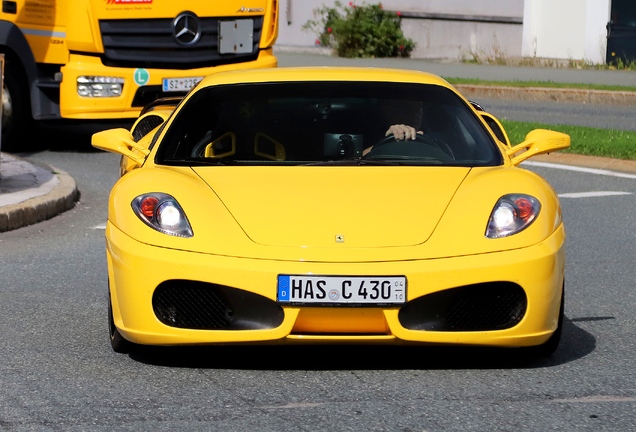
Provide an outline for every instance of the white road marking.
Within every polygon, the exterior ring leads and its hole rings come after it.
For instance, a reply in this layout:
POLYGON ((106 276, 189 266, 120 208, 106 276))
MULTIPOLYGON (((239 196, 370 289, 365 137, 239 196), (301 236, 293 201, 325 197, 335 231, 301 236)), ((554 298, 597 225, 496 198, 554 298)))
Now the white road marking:
POLYGON ((265 406, 262 408, 269 409, 284 409, 305 408, 309 408, 318 407, 326 405, 326 403, 289 403, 289 404, 281 406, 265 406))
POLYGON ((629 192, 603 191, 596 191, 594 192, 567 193, 557 195, 561 198, 582 198, 601 197, 610 196, 629 195, 633 194, 629 192))
POLYGON ((587 396, 578 398, 564 399, 555 399, 551 402, 558 403, 587 403, 610 402, 636 402, 636 397, 611 396, 607 395, 599 395, 597 396, 587 396))
POLYGON ((100 230, 105 230, 106 228, 106 224, 100 224, 102 225, 97 225, 91 228, 91 229, 100 230))
POLYGON ((608 176, 623 178, 636 179, 636 174, 631 174, 623 173, 600 169, 589 168, 574 166, 551 163, 543 162, 527 161, 520 165, 524 165, 541 167, 565 170, 579 172, 608 176))

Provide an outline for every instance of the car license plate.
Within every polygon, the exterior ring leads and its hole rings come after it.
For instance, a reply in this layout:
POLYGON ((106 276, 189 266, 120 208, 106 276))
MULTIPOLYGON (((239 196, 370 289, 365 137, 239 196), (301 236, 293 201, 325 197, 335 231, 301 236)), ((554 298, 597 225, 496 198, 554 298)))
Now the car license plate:
POLYGON ((281 303, 327 305, 349 304, 372 305, 384 305, 391 304, 400 305, 406 303, 406 295, 407 281, 405 276, 329 276, 307 275, 278 275, 278 285, 277 300, 281 303))
POLYGON ((188 77, 186 78, 169 78, 163 79, 163 92, 175 92, 188 91, 204 78, 202 77, 188 77))

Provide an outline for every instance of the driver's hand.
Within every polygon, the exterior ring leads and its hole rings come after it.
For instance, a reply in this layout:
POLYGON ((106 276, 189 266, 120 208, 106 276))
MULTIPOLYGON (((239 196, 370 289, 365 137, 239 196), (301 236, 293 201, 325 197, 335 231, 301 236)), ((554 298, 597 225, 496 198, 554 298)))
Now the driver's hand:
POLYGON ((401 124, 397 125, 392 125, 386 133, 385 136, 393 135, 395 139, 399 141, 402 140, 415 140, 416 134, 423 134, 422 130, 416 132, 415 128, 407 125, 401 124))

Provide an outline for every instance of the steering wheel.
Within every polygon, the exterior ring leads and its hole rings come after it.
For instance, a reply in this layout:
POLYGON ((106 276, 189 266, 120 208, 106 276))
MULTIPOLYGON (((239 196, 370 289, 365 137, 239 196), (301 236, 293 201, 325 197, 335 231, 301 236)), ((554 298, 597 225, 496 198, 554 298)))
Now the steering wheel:
POLYGON ((435 157, 442 160, 456 159, 450 147, 447 143, 440 139, 432 139, 421 134, 416 134, 415 139, 400 140, 396 140, 393 135, 387 136, 374 145, 367 155, 363 156, 363 159, 385 156, 410 156, 423 157, 421 156, 435 157), (433 148, 433 152, 423 150, 422 144, 433 148))

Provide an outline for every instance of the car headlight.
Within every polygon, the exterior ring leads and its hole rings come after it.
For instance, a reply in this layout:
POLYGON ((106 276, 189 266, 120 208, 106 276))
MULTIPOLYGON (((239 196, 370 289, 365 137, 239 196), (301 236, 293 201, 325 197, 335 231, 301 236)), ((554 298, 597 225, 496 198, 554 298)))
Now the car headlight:
POLYGON ((164 234, 188 238, 193 236, 193 232, 191 227, 183 210, 178 203, 175 198, 170 195, 162 193, 147 193, 136 197, 131 204, 134 212, 142 221, 152 228, 164 234))
POLYGON ((531 196, 523 194, 509 194, 500 198, 496 204, 491 214, 485 236, 492 239, 504 237, 518 233, 528 227, 535 220, 539 213, 541 208, 540 202, 535 198, 531 196))

